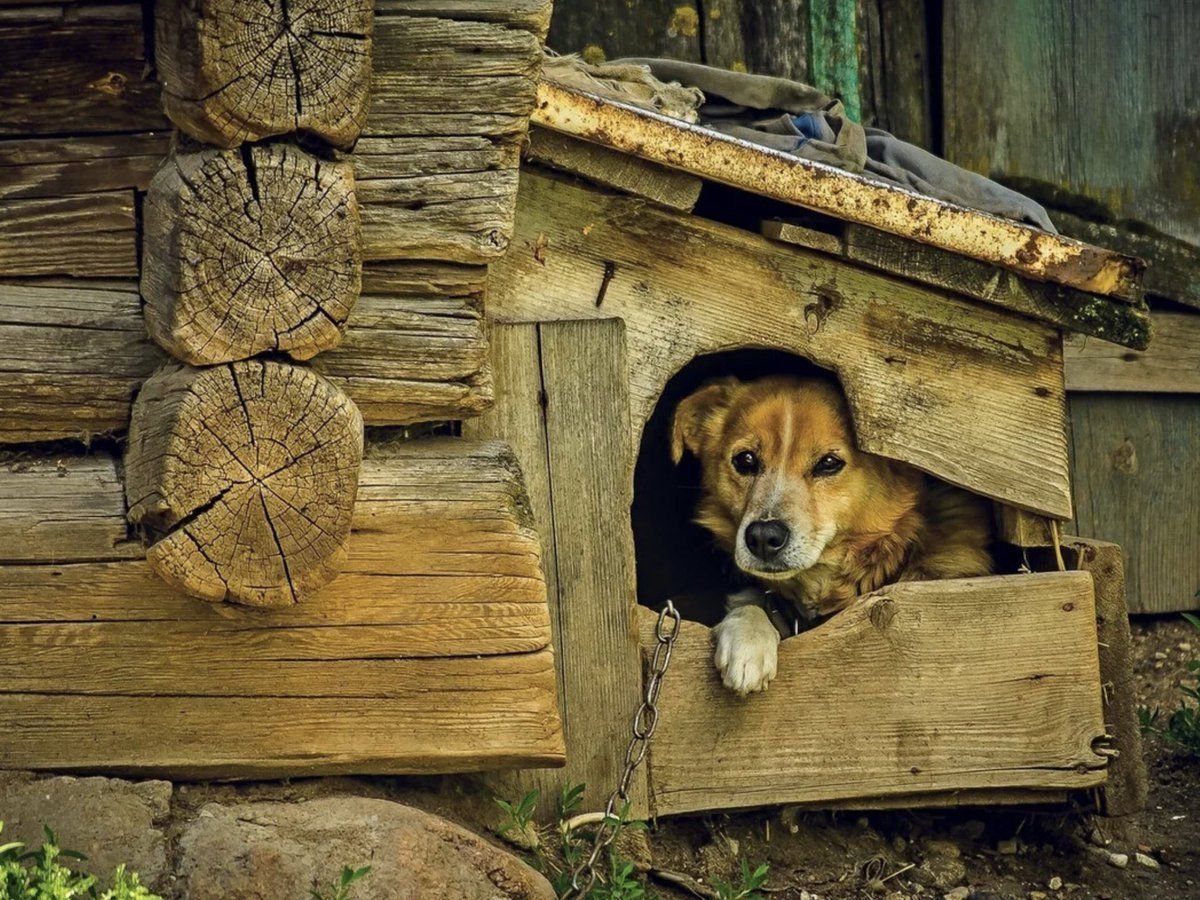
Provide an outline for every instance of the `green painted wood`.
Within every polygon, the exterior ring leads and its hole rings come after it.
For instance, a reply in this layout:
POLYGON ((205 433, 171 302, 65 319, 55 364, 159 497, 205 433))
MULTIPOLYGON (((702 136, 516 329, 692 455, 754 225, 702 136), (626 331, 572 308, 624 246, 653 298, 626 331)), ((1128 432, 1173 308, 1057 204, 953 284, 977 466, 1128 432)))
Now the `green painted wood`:
POLYGON ((1200 143, 1200 12, 1200 4, 1185 0, 1095 0, 1089 3, 1064 3, 1059 0, 945 0, 944 36, 944 149, 950 160, 982 173, 1020 179, 1028 191, 1036 181, 1103 206, 1115 217, 1146 221, 1174 237, 1200 244, 1200 169, 1191 150, 1200 143))
POLYGON ((809 0, 810 46, 810 71, 812 85, 841 100, 850 119, 860 121, 862 116, 857 25, 857 3, 853 0, 809 0))

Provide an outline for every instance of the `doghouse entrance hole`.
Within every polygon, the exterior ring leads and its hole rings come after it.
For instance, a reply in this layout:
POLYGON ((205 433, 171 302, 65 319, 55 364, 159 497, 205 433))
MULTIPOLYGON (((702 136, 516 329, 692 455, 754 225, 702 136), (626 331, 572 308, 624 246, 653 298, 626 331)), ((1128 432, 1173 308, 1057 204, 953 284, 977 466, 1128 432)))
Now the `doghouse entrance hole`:
POLYGON ((837 378, 834 374, 793 353, 748 347, 698 356, 677 372, 667 383, 643 431, 634 474, 634 496, 631 510, 639 603, 655 609, 672 597, 685 618, 713 626, 722 618, 725 594, 752 583, 739 572, 707 531, 691 522, 700 490, 700 462, 688 453, 677 467, 670 458, 670 436, 673 413, 683 399, 711 379, 731 375, 746 380, 772 375, 819 376, 837 378))

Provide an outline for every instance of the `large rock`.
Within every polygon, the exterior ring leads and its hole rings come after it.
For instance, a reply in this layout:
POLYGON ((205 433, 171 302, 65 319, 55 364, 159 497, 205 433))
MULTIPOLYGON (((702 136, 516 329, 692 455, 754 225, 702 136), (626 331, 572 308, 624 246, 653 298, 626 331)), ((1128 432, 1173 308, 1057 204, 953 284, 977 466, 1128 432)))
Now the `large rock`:
POLYGON ((352 897, 380 900, 555 900, 550 884, 523 861, 458 826, 436 816, 389 801, 352 797, 332 797, 295 803, 257 802, 233 805, 206 804, 184 830, 180 842, 180 881, 186 900, 289 900, 306 895, 310 888, 328 889, 344 866, 371 866, 371 873, 357 885, 352 897))
POLYGON ((33 778, 26 775, 0 779, 0 821, 5 822, 0 843, 16 840, 25 842, 30 849, 42 846, 44 824, 55 830, 60 847, 85 853, 89 859, 76 865, 79 869, 98 875, 105 885, 117 865, 125 862, 129 870, 138 872, 143 884, 161 889, 168 866, 164 828, 170 811, 171 783, 164 781, 131 782, 99 777, 79 778, 69 777, 33 778))

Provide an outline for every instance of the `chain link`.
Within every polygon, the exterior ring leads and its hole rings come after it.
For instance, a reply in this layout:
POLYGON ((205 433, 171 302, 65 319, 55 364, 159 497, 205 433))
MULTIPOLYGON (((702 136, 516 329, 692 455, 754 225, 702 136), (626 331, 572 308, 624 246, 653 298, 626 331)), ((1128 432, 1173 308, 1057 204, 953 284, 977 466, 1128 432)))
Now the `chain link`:
POLYGON ((603 818, 597 826, 590 855, 573 871, 571 885, 560 900, 584 900, 596 883, 598 876, 598 861, 602 853, 614 840, 620 827, 629 802, 629 790, 633 774, 644 759, 658 722, 659 715, 657 703, 663 677, 669 666, 672 650, 680 629, 681 617, 669 599, 659 615, 656 627, 656 644, 650 667, 650 676, 646 684, 643 700, 633 720, 632 735, 626 749, 623 772, 617 786, 609 796, 603 818))

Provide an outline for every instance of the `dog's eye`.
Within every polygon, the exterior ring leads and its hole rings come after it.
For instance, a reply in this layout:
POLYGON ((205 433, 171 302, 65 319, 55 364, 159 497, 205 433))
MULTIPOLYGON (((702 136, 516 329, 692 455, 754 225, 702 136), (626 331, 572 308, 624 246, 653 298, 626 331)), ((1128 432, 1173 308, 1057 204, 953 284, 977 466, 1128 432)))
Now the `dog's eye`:
POLYGON ((812 470, 813 476, 825 477, 835 475, 843 469, 846 462, 835 454, 827 454, 817 461, 812 470))
POLYGON ((760 462, 756 454, 751 451, 743 451, 734 455, 731 460, 733 467, 738 474, 746 476, 755 475, 760 471, 760 462))

